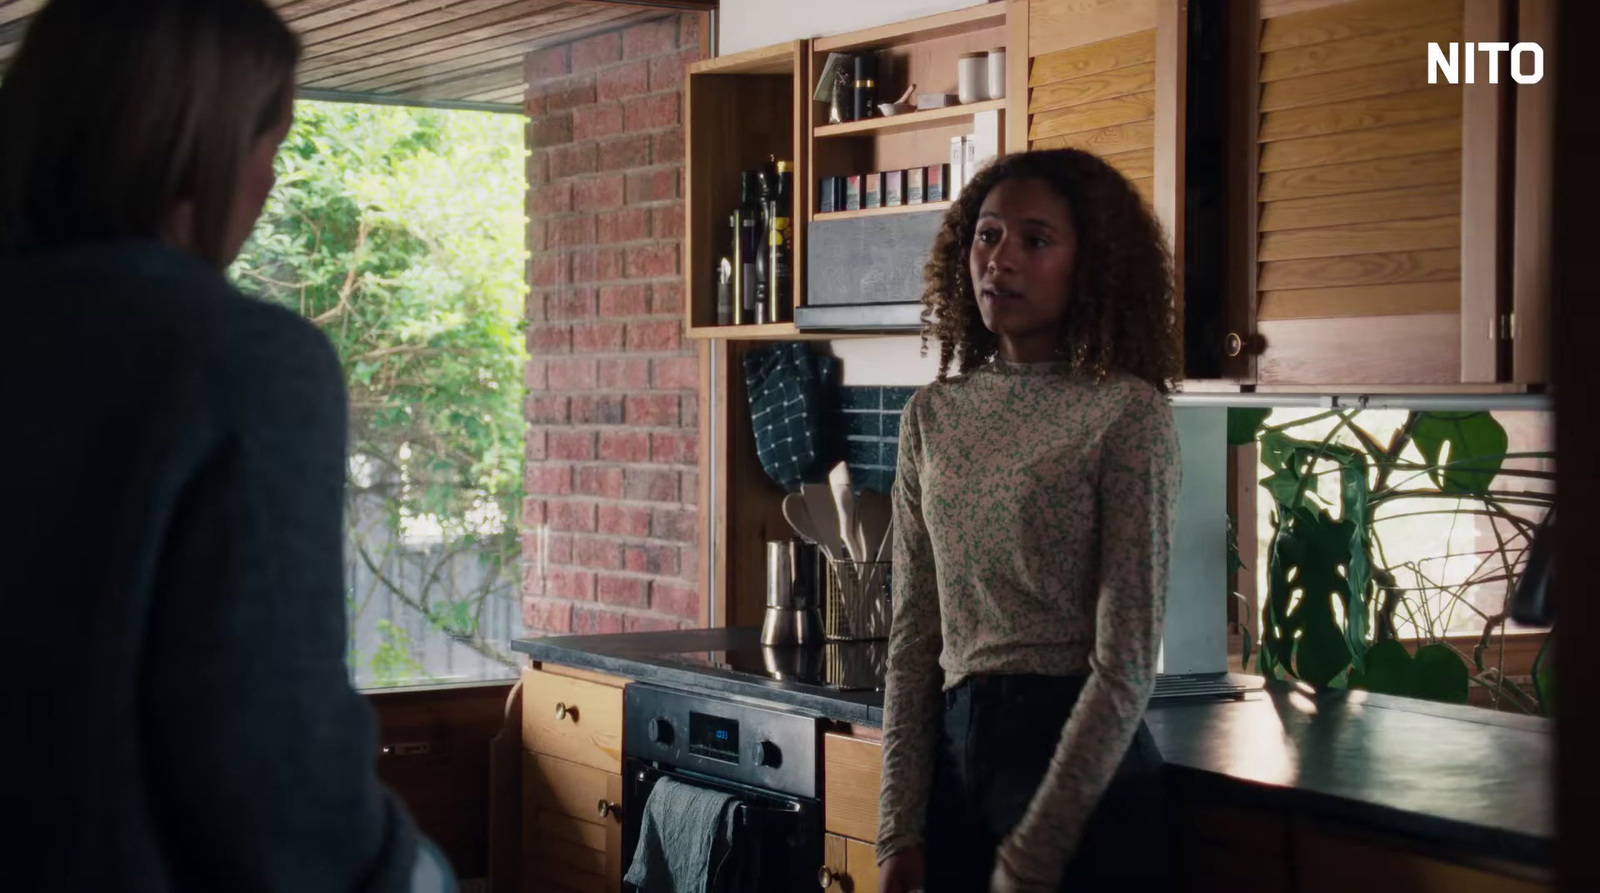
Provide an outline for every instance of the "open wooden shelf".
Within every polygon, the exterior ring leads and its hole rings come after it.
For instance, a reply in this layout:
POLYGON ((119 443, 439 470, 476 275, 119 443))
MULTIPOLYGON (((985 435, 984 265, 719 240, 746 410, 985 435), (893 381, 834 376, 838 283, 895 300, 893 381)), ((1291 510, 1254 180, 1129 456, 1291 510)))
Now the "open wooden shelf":
POLYGON ((696 340, 723 339, 750 340, 788 339, 798 337, 798 332, 793 321, 767 324, 695 326, 687 329, 687 337, 696 340))
POLYGON ((867 120, 817 126, 813 132, 817 138, 833 137, 872 132, 879 132, 919 127, 934 122, 946 122, 952 119, 972 116, 980 112, 1006 109, 1006 99, 1000 99, 906 113, 885 117, 871 118, 867 120))
POLYGON ((832 212, 817 212, 813 214, 813 221, 828 221, 930 211, 943 211, 951 206, 952 201, 940 201, 884 207, 832 212))

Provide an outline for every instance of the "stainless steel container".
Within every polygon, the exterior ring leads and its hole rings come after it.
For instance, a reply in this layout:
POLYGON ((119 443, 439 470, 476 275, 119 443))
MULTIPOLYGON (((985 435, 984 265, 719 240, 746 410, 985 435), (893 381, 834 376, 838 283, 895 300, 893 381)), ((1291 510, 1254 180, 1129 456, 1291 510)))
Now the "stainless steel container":
POLYGON ((761 644, 769 646, 819 644, 824 640, 817 588, 817 555, 815 547, 800 540, 766 542, 766 606, 760 640, 761 644))

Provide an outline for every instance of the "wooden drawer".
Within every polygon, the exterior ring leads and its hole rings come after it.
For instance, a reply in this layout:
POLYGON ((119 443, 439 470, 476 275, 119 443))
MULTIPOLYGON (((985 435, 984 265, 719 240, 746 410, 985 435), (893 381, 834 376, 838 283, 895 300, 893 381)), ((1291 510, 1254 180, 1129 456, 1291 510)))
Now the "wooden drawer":
POLYGON ((620 774, 603 772, 556 758, 524 752, 523 757, 523 889, 528 892, 555 890, 583 893, 613 893, 620 889, 623 866, 621 809, 622 783, 620 774), (603 817, 599 808, 602 800, 616 807, 603 817))
POLYGON ((874 846, 865 842, 828 833, 825 838, 824 862, 830 874, 831 885, 819 888, 830 893, 877 893, 879 886, 879 877, 874 846))
POLYGON ((824 736, 824 828, 830 832, 863 841, 876 841, 877 833, 882 751, 879 743, 830 733, 824 736))
POLYGON ((565 676, 530 668, 523 673, 523 745, 525 749, 613 773, 621 771, 622 697, 621 679, 614 685, 565 676))

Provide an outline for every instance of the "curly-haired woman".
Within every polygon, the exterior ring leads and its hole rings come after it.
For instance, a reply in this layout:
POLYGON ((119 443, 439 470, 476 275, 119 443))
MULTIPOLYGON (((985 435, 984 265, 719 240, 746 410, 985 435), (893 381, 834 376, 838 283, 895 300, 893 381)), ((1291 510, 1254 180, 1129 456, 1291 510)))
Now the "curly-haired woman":
POLYGON ((1058 150, 1009 155, 977 175, 947 213, 925 272, 924 338, 939 341, 939 380, 919 391, 905 407, 894 501, 894 617, 890 640, 878 849, 882 893, 1083 890, 1159 878, 1164 870, 1155 751, 1141 720, 1153 682, 1164 612, 1169 548, 1180 476, 1178 436, 1166 394, 1180 370, 1170 263, 1158 224, 1128 181, 1092 153, 1058 150))

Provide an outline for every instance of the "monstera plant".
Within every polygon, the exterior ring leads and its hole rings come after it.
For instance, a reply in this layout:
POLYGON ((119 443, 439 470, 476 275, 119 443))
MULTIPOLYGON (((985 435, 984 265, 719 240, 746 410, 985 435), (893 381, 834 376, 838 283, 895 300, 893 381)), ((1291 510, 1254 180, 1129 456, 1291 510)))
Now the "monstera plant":
MULTIPOLYGON (((1331 411, 1272 425, 1269 409, 1233 409, 1228 420, 1231 444, 1258 443, 1265 487, 1275 504, 1256 666, 1262 674, 1281 679, 1299 679, 1319 687, 1348 687, 1450 702, 1466 702, 1471 684, 1489 687, 1496 701, 1529 712, 1545 712, 1549 702, 1549 635, 1537 659, 1531 690, 1518 685, 1490 663, 1494 634, 1504 635, 1505 609, 1490 614, 1468 603, 1484 620, 1481 636, 1469 654, 1451 644, 1430 620, 1421 594, 1405 581, 1424 577, 1413 564, 1386 562, 1381 537, 1385 521, 1408 513, 1378 510, 1404 500, 1449 499, 1456 507, 1438 514, 1492 517, 1498 547, 1485 556, 1472 576, 1452 586, 1429 586, 1464 604, 1467 586, 1502 583, 1509 598, 1535 529, 1554 504, 1551 492, 1515 487, 1517 478, 1548 478, 1550 473, 1507 467, 1506 459, 1551 458, 1552 453, 1509 453, 1506 429, 1488 412, 1412 412, 1383 444, 1360 424, 1360 410, 1331 411), (1295 435, 1316 422, 1332 422, 1332 429, 1320 439, 1295 435), (1326 476, 1337 482, 1337 498, 1324 498, 1320 482, 1326 476), (1409 646, 1396 631, 1406 622, 1420 634, 1409 646)), ((1234 548, 1232 565, 1241 566, 1234 548)))

